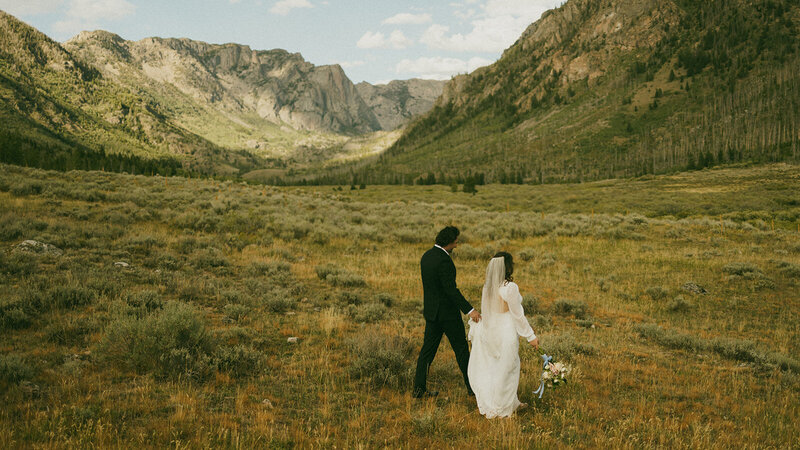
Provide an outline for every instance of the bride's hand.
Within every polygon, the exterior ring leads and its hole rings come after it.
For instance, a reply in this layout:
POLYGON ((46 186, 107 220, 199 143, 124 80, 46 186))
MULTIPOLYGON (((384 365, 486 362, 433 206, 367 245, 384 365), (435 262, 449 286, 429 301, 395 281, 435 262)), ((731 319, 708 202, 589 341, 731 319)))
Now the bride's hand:
POLYGON ((529 341, 529 343, 534 349, 538 349, 539 347, 539 341, 538 337, 531 341, 529 341))
POLYGON ((480 322, 481 318, 481 315, 475 310, 474 310, 470 312, 469 317, 476 323, 480 322))

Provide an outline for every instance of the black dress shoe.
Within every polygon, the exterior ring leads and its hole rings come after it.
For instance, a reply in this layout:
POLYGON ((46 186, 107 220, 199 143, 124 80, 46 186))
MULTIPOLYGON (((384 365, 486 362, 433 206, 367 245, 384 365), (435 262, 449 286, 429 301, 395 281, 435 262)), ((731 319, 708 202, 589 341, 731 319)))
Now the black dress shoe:
POLYGON ((423 392, 417 392, 413 394, 414 399, 415 398, 427 398, 434 397, 438 396, 438 391, 432 390, 427 390, 423 392))

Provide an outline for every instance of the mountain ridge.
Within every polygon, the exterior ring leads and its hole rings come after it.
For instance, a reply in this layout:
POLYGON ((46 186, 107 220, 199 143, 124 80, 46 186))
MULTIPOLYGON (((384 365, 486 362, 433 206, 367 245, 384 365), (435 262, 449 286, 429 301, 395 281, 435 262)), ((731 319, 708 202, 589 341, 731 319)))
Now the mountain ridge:
MULTIPOLYGON (((4 161, 25 164, 42 163, 51 151, 61 155, 78 150, 82 163, 72 162, 76 157, 59 157, 52 167, 102 167, 100 160, 112 154, 135 159, 167 158, 178 162, 188 170, 235 176, 254 169, 306 166, 377 151, 392 143, 397 133, 384 131, 380 122, 339 65, 314 66, 299 54, 280 49, 258 50, 237 43, 211 44, 184 38, 146 38, 133 42, 103 30, 82 32, 62 45, 12 16, 0 11, 0 112, 6 125, 0 133, 4 161)), ((402 108, 394 108, 390 131, 407 121, 411 115, 402 108)), ((434 90, 421 93, 431 106, 440 82, 430 82, 434 90)))
POLYGON ((558 182, 634 176, 675 171, 743 161, 798 160, 800 122, 795 111, 800 110, 800 80, 797 75, 800 7, 785 0, 716 0, 708 2, 637 0, 570 0, 529 26, 496 63, 451 79, 432 110, 409 124, 400 139, 377 161, 356 173, 357 178, 376 183, 415 179, 419 182, 462 182, 479 171, 487 183, 522 179, 528 182, 558 182))

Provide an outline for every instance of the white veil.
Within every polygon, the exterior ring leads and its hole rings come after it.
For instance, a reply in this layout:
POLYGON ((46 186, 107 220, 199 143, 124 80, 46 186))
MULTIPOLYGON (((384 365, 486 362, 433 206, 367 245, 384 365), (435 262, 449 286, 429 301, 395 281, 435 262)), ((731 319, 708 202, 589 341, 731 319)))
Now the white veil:
POLYGON ((499 314, 503 312, 503 301, 498 293, 505 280, 505 265, 503 257, 494 257, 489 263, 486 273, 486 280, 483 287, 481 305, 481 317, 482 329, 480 334, 480 338, 485 345, 490 355, 497 358, 500 354, 501 342, 501 333, 499 333, 497 320, 499 314))

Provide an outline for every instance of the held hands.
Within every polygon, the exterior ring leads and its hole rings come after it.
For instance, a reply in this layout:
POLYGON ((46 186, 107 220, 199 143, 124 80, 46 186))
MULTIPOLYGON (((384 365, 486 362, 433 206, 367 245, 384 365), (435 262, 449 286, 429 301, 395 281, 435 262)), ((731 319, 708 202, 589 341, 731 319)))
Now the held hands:
POLYGON ((476 310, 473 310, 468 314, 471 319, 476 323, 480 322, 481 318, 481 317, 480 313, 476 310))
POLYGON ((529 342, 529 345, 535 349, 539 349, 539 341, 538 337, 529 342))

